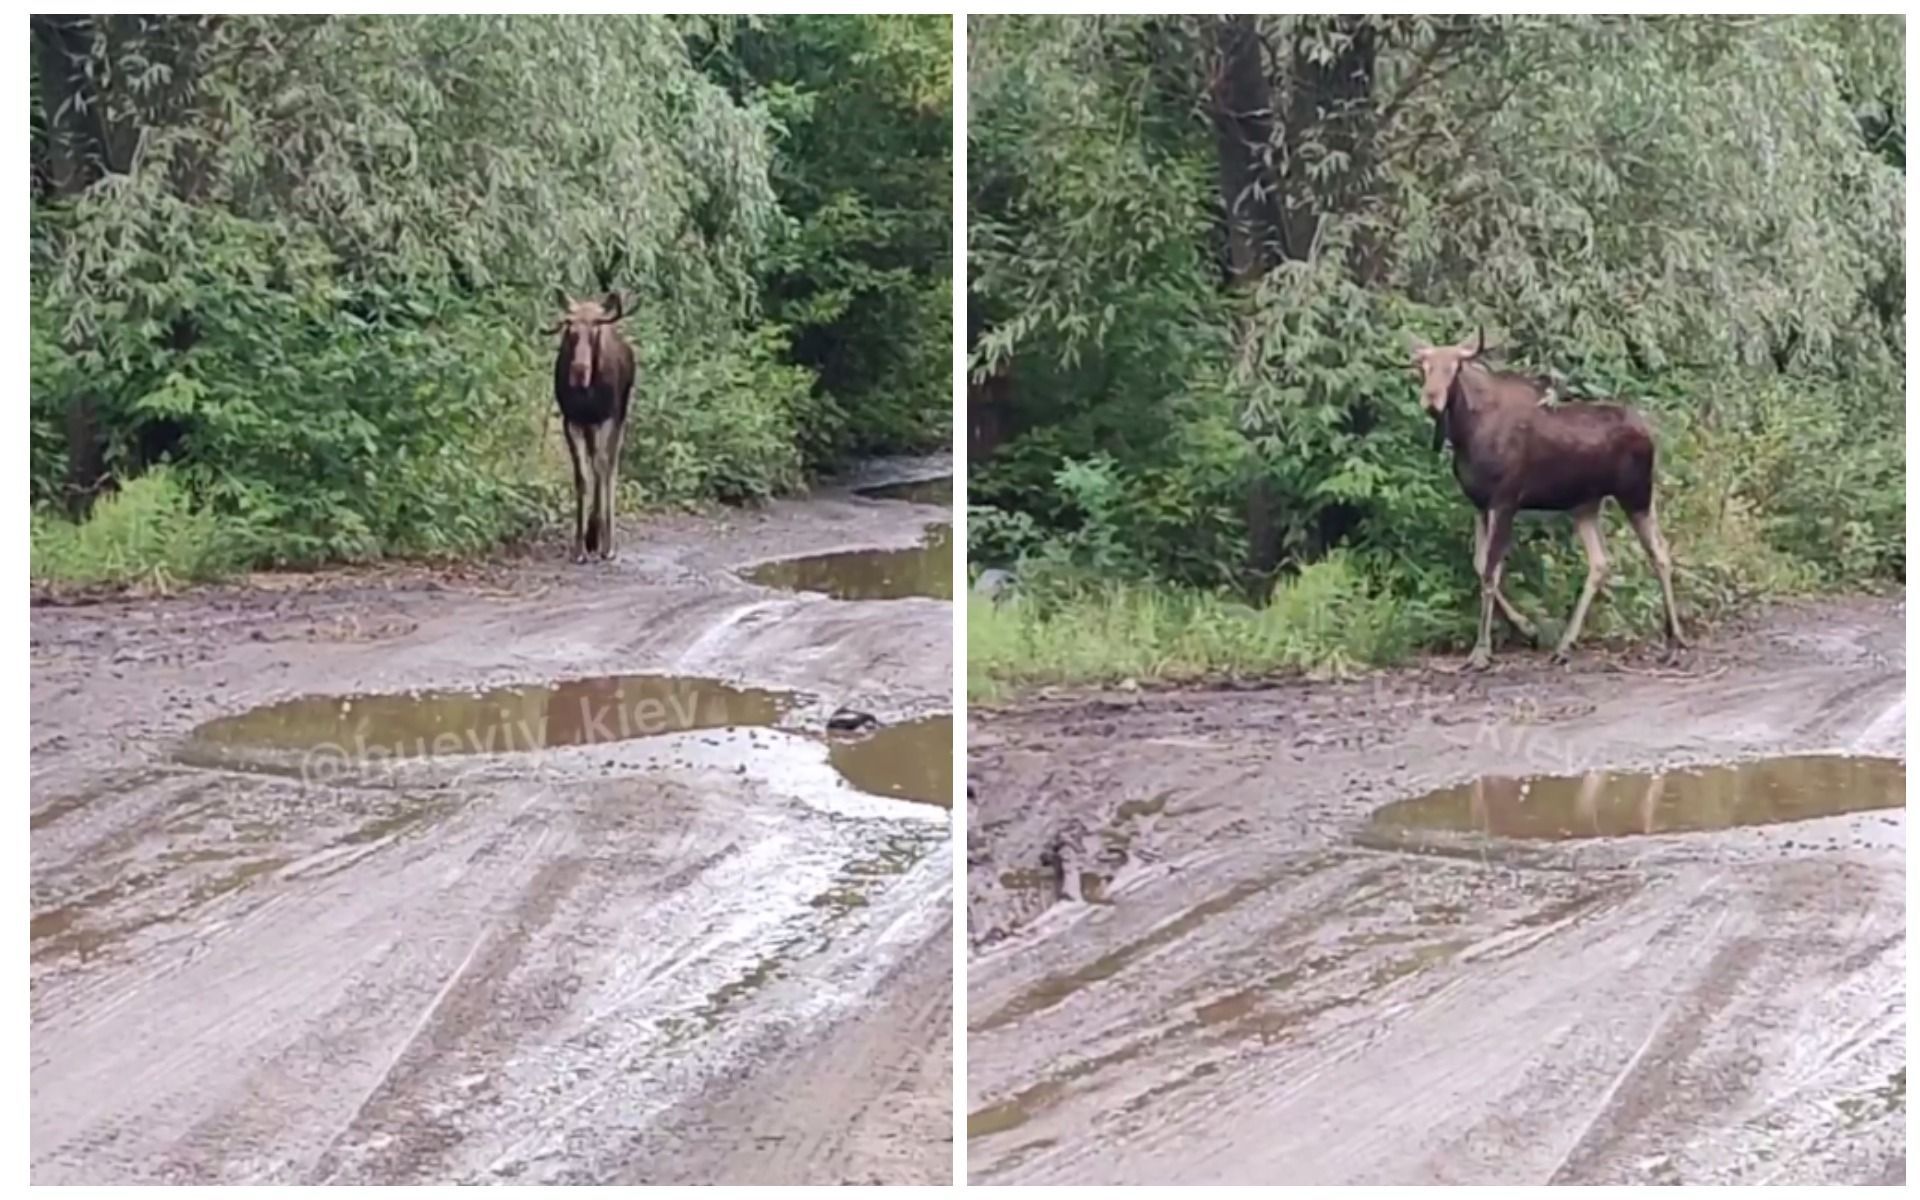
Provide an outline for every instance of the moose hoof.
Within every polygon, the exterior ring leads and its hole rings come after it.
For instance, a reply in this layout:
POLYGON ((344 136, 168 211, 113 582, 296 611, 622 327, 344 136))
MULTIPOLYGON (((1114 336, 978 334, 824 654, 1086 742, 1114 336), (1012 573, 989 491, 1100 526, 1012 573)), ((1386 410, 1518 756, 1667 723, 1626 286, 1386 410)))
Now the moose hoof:
POLYGON ((613 562, 617 557, 616 552, 610 549, 599 554, 602 562, 613 562))
POLYGON ((1490 667, 1491 659, 1490 652, 1484 648, 1476 648, 1469 656, 1464 665, 1464 669, 1468 671, 1484 671, 1490 667))
POLYGON ((1571 660, 1569 648, 1565 646, 1556 646, 1549 657, 1549 661, 1556 666, 1568 666, 1571 660))
POLYGON ((576 549, 571 556, 571 561, 578 565, 587 563, 590 560, 588 554, 583 550, 576 549))

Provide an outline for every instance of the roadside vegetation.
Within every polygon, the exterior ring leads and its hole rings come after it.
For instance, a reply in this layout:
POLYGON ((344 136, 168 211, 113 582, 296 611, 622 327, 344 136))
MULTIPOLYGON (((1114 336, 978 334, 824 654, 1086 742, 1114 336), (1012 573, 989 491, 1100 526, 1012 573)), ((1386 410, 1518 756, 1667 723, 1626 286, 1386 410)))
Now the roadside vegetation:
MULTIPOLYGON (((1345 668, 1468 643, 1478 614, 1468 508, 1418 406, 1408 339, 1456 343, 1483 326, 1509 366, 1552 375, 1560 397, 1620 397, 1649 413, 1660 437, 1660 520, 1673 547, 1682 612, 1706 625, 1770 596, 1894 587, 1904 578, 1904 27, 1901 18, 1184 17, 973 17, 969 41, 970 562, 1016 574, 1012 600, 970 603, 970 689, 981 697, 1032 684, 1345 668)), ((1586 563, 1565 517, 1521 518, 1505 591, 1554 635, 1577 597, 1586 563)), ((1612 584, 1589 618, 1589 638, 1658 636, 1659 588, 1618 512, 1608 506, 1612 584)))
POLYGON ((945 17, 33 17, 31 569, 35 583, 165 587, 248 568, 414 556, 473 556, 550 527, 572 503, 551 391, 553 293, 625 292, 639 365, 622 480, 638 505, 757 502, 862 455, 933 450, 949 444, 951 27, 945 17))

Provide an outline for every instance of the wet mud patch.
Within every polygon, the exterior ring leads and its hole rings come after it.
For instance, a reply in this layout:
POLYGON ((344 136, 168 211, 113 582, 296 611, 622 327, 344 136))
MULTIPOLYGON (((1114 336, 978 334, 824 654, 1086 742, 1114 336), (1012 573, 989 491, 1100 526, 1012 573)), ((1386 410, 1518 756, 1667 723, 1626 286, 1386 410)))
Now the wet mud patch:
POLYGON ((939 477, 869 486, 855 489, 855 494, 869 499, 892 500, 941 507, 951 507, 953 499, 953 481, 951 475, 939 477))
POLYGON ((836 737, 830 741, 829 761, 852 786, 867 793, 951 808, 952 788, 952 722, 947 714, 885 727, 863 737, 836 737))
POLYGON ((607 743, 706 729, 774 726, 799 700, 790 693, 735 687, 707 679, 657 675, 622 675, 475 691, 444 690, 409 693, 303 697, 208 722, 196 729, 178 757, 197 765, 297 766, 304 775, 449 756, 524 752, 607 743))
POLYGON ((464 798, 456 793, 342 789, 320 792, 291 782, 206 774, 172 796, 166 806, 113 841, 94 843, 86 868, 70 873, 58 888, 35 881, 30 925, 31 959, 36 965, 71 958, 82 962, 115 950, 149 929, 175 927, 221 901, 247 902, 263 885, 305 882, 336 874, 402 840, 424 834, 460 809, 464 798))
POLYGON ((919 545, 900 549, 846 551, 776 560, 748 570, 744 576, 752 582, 777 589, 823 594, 840 600, 886 600, 918 597, 951 600, 953 595, 952 556, 952 526, 944 523, 930 526, 919 545))
POLYGON ((1658 772, 1591 771, 1580 775, 1482 778, 1376 809, 1360 840, 1391 845, 1414 840, 1427 833, 1474 835, 1505 840, 1548 842, 1719 831, 1748 826, 1775 825, 1900 806, 1905 804, 1905 764, 1899 759, 1823 755, 1788 757, 1658 772))

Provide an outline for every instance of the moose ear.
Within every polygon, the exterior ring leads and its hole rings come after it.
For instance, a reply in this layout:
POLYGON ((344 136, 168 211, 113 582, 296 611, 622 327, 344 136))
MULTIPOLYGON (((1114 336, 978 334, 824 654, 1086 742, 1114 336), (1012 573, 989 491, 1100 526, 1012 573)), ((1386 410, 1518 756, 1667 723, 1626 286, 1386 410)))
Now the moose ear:
POLYGON ((1416 334, 1410 334, 1408 339, 1413 361, 1418 364, 1424 361, 1428 353, 1433 348, 1427 342, 1416 334))
POLYGON ((556 287, 554 291, 554 302, 563 312, 571 309, 575 303, 564 288, 556 287))
POLYGON ((620 321, 624 316, 624 299, 619 291, 611 291, 606 294, 601 303, 602 310, 608 314, 601 319, 600 324, 609 324, 620 321))
POLYGON ((1477 340, 1463 341, 1457 348, 1464 358, 1469 359, 1477 358, 1485 351, 1484 326, 1478 330, 1477 340))

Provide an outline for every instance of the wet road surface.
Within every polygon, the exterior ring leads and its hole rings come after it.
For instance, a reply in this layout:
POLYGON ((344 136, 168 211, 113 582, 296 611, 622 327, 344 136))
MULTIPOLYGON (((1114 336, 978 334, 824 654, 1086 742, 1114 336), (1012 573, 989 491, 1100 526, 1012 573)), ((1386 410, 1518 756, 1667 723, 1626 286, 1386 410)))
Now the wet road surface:
POLYGON ((1868 600, 1784 608, 1705 647, 1678 671, 1591 657, 1562 672, 1520 659, 1481 678, 1417 669, 1349 683, 1069 696, 976 716, 970 765, 969 1176, 978 1183, 1446 1183, 1901 1182, 1905 1151, 1904 806, 1904 722, 1903 604, 1868 600))
POLYGON ((555 548, 461 572, 385 569, 33 612, 32 1177, 34 1182, 945 1182, 951 1159, 950 829, 945 808, 917 801, 928 767, 894 739, 950 707, 950 604, 924 596, 853 602, 759 586, 746 575, 774 555, 913 547, 943 514, 907 500, 866 498, 840 490, 750 513, 632 523, 618 563, 575 567, 555 548), (843 705, 875 715, 885 741, 848 767, 825 719, 843 705))

